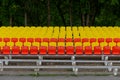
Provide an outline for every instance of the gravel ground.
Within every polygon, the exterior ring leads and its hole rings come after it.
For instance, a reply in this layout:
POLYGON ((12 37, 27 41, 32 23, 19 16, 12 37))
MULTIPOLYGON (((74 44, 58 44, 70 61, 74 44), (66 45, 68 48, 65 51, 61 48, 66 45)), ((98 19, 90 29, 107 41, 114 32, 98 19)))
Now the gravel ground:
POLYGON ((0 80, 120 80, 120 77, 118 76, 114 77, 116 76, 42 76, 38 77, 30 76, 0 76, 0 80))

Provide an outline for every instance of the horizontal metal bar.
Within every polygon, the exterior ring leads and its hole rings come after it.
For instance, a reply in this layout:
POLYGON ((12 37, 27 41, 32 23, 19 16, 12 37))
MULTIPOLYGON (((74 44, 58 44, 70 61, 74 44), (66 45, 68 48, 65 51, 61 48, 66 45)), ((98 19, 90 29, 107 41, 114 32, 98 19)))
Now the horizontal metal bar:
POLYGON ((72 68, 74 67, 72 66, 4 66, 2 68, 6 69, 4 68, 8 69, 15 68, 13 69, 21 68, 25 69, 29 69, 42 68, 49 68, 47 69, 54 68, 64 68, 62 69, 69 68, 67 69, 72 68))
MULTIPOLYGON (((13 69, 11 68, 15 69, 19 69, 17 68, 22 69, 32 69, 41 68, 48 69, 46 68, 51 69, 60 69, 58 68, 65 69, 70 69, 74 68, 83 69, 105 69, 109 68, 109 66, 2 66, 3 69, 13 69)), ((120 69, 120 66, 110 66, 111 69, 112 68, 116 68, 120 69)))
POLYGON ((104 61, 100 60, 41 60, 29 59, 31 60, 23 59, 0 59, 1 62, 6 62, 4 61, 13 62, 38 62, 36 61, 40 62, 38 61, 45 62, 75 62, 84 63, 82 62, 87 63, 100 63, 109 62, 116 63, 120 63, 120 59, 119 61, 115 60, 117 61, 113 60, 104 61))
POLYGON ((0 59, 0 61, 5 62, 3 61, 16 62, 34 62, 38 61, 45 62, 79 62, 83 63, 81 62, 90 63, 99 63, 97 62, 101 63, 106 62, 111 62, 120 63, 120 60, 116 61, 118 60, 110 60, 106 61, 98 60, 42 60, 28 59, 0 59))

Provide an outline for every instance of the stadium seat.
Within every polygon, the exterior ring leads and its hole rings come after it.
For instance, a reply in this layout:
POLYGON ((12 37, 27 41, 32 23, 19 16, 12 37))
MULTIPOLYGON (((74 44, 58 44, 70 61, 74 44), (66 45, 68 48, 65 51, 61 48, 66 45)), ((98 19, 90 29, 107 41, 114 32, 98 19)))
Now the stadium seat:
POLYGON ((74 53, 74 47, 72 46, 67 46, 66 49, 66 54, 69 55, 73 55, 74 53))
POLYGON ((14 55, 18 55, 20 52, 20 47, 18 46, 13 46, 12 49, 12 54, 14 55))
POLYGON ((81 42, 81 39, 79 38, 74 38, 74 40, 72 41, 77 42, 81 42))
POLYGON ((3 41, 5 42, 5 46, 7 46, 7 42, 10 42, 10 38, 4 38, 3 41))
POLYGON ((56 47, 54 46, 49 46, 48 49, 48 54, 51 55, 55 55, 56 53, 56 47))
POLYGON ((34 38, 27 38, 27 42, 30 42, 31 43, 31 47, 33 42, 34 42, 34 38))
POLYGON ((63 46, 58 46, 57 54, 60 55, 64 55, 65 53, 65 47, 63 46))
POLYGON ((43 42, 49 42, 49 38, 43 38, 43 42))
POLYGON ((115 55, 120 55, 120 47, 118 46, 113 46, 112 49, 112 54, 115 55))
POLYGON ((17 45, 15 43, 18 42, 18 38, 11 38, 11 42, 13 42, 14 44, 15 47, 17 45))
POLYGON ((87 55, 91 55, 92 53, 92 47, 90 46, 85 46, 85 54, 87 55))
POLYGON ((46 55, 47 53, 47 47, 45 46, 40 46, 39 50, 39 54, 42 55, 46 55))
POLYGON ((98 38, 98 42, 100 47, 100 43, 103 42, 104 42, 104 38, 98 38))
POLYGON ((66 38, 66 42, 72 42, 74 40, 71 38, 66 38))
POLYGON ((87 42, 90 40, 87 38, 83 38, 82 41, 82 43, 87 42))
POLYGON ((113 40, 116 44, 117 47, 117 43, 120 42, 120 38, 115 38, 113 40))
POLYGON ((76 55, 82 55, 83 53, 83 47, 81 46, 76 46, 75 49, 76 55))
POLYGON ((96 38, 90 38, 90 44, 92 47, 92 43, 95 42, 96 42, 96 38))
POLYGON ((111 47, 109 46, 104 46, 103 49, 103 54, 106 55, 110 55, 111 53, 111 47))
POLYGON ((41 38, 35 38, 35 42, 41 42, 41 38))
POLYGON ((82 47, 84 43, 89 41, 89 39, 87 38, 82 38, 82 47))
POLYGON ((31 46, 30 49, 30 54, 34 55, 38 54, 38 47, 36 46, 31 46))
POLYGON ((112 38, 106 38, 107 46, 109 46, 109 43, 112 42, 112 38))
POLYGON ((50 42, 58 42, 58 39, 56 38, 52 38, 51 37, 50 42))
POLYGON ((102 50, 100 46, 95 46, 94 49, 94 53, 95 55, 99 55, 102 54, 102 50))
POLYGON ((65 42, 65 39, 63 38, 59 38, 58 41, 61 42, 65 42))
POLYGON ((24 46, 25 41, 26 43, 26 38, 19 38, 19 41, 22 42, 22 46, 24 46))
POLYGON ((0 38, 0 42, 2 42, 2 38, 0 38))
POLYGON ((35 42, 38 42, 39 44, 39 48, 41 45, 41 38, 35 38, 35 42))
POLYGON ((9 55, 10 53, 10 47, 8 46, 3 46, 3 47, 2 51, 3 55, 9 55))
POLYGON ((21 54, 24 55, 28 55, 29 54, 29 50, 28 46, 22 46, 21 49, 21 54))

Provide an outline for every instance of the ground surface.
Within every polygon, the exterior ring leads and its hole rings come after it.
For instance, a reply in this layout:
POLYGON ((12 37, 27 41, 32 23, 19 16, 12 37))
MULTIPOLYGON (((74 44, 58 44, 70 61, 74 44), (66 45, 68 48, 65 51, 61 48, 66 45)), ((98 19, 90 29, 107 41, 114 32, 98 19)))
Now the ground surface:
POLYGON ((115 76, 117 77, 113 76, 41 76, 37 77, 33 76, 0 76, 0 80, 120 80, 120 76, 115 76))

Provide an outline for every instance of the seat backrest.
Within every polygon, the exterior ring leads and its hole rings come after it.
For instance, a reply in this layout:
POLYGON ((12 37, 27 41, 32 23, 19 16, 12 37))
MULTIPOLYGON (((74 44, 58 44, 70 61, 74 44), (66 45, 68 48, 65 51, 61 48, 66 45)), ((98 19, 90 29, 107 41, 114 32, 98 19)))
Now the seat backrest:
POLYGON ((66 42, 72 42, 74 40, 71 38, 66 38, 66 42))
POLYGON ((77 42, 81 42, 81 39, 79 38, 74 38, 74 40, 72 41, 77 42))
POLYGON ((58 42, 65 42, 65 39, 64 38, 60 38, 59 37, 58 42))
POLYGON ((58 42, 58 39, 56 38, 50 38, 50 42, 58 42))
POLYGON ((82 43, 87 42, 90 40, 87 38, 82 38, 82 43))
POLYGON ((41 38, 35 38, 35 42, 41 42, 41 38))

